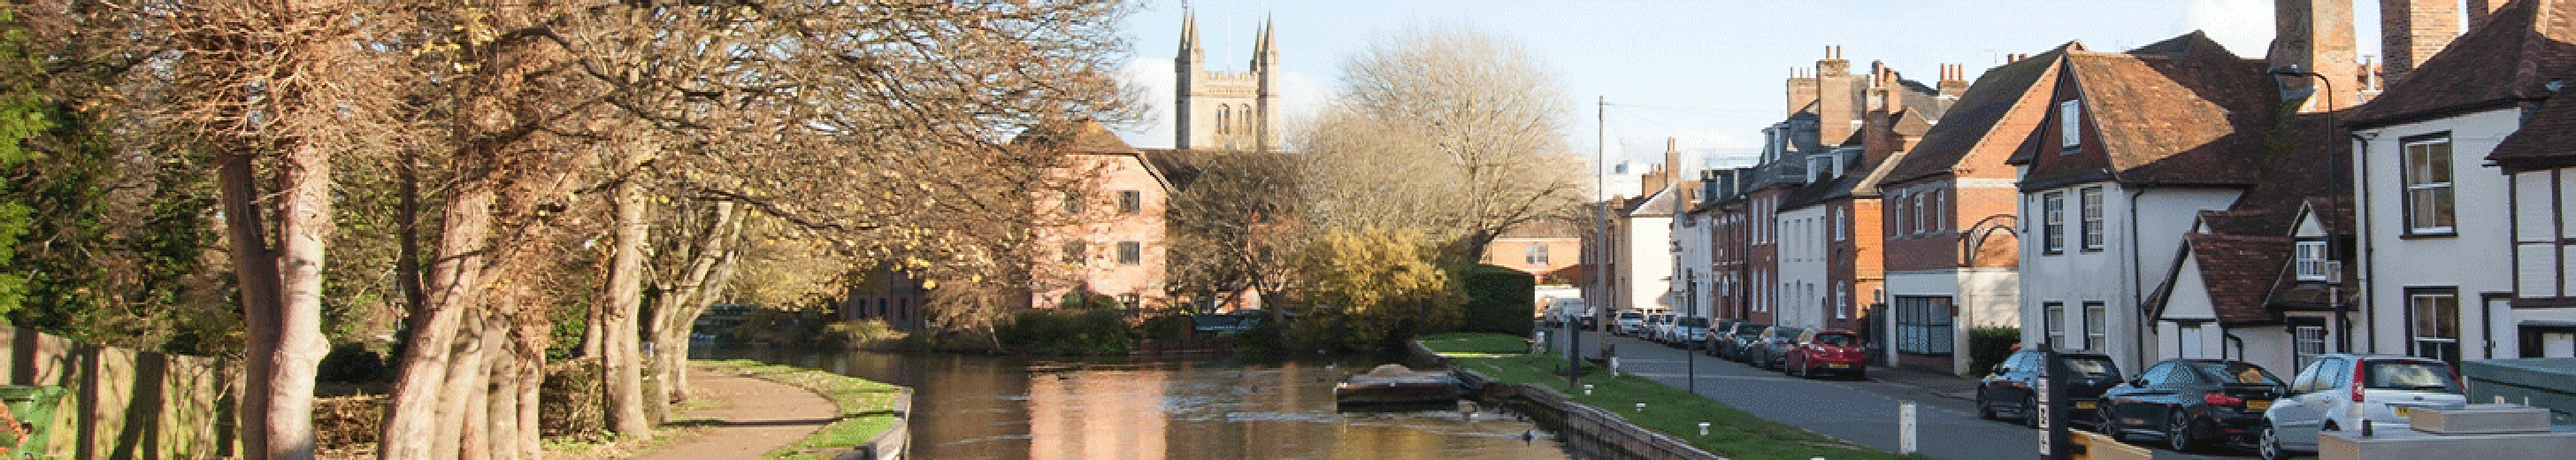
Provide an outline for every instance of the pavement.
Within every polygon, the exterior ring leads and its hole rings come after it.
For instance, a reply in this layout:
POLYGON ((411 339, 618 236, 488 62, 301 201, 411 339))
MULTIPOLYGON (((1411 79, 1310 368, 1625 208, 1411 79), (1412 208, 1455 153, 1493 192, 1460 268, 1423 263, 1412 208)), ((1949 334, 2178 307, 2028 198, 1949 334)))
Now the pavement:
MULTIPOLYGON (((2012 420, 1985 420, 1977 417, 1974 401, 1978 381, 1943 373, 1872 366, 1865 379, 1804 379, 1637 339, 1588 332, 1583 338, 1584 356, 1598 356, 1599 346, 1616 345, 1623 372, 1639 375, 1676 388, 1684 388, 1760 417, 1862 445, 1893 452, 1900 451, 1899 406, 1910 401, 1916 405, 1916 451, 1940 459, 2030 458, 2037 450, 2038 434, 2012 420)), ((2154 449, 2156 459, 2236 458, 2253 456, 2251 451, 2223 451, 2194 455, 2154 449)))
POLYGON ((835 403, 809 390, 791 385, 692 367, 690 377, 693 397, 712 399, 712 405, 676 413, 672 420, 704 420, 704 431, 691 439, 636 458, 648 460, 744 459, 760 458, 769 452, 801 440, 838 418, 840 414, 835 403))

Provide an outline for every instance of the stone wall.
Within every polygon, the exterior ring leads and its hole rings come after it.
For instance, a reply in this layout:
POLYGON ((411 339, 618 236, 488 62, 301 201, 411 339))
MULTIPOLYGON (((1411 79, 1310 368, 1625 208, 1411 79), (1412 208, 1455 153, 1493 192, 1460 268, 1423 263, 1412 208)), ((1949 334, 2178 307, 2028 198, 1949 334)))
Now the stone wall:
POLYGON ((174 355, 76 343, 63 338, 8 326, 0 326, 0 360, 5 360, 9 384, 67 387, 51 420, 34 421, 50 442, 41 458, 115 459, 212 458, 237 455, 240 450, 234 398, 241 393, 241 370, 238 363, 214 358, 174 355))

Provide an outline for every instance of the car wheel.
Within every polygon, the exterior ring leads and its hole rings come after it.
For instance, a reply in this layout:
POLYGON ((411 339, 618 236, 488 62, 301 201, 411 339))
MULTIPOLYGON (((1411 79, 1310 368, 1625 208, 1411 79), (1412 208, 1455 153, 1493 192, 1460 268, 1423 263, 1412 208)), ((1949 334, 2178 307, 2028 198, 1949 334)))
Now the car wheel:
POLYGON ((1986 390, 1981 386, 1975 396, 1974 403, 1977 410, 1977 414, 1980 419, 1991 420, 1995 420, 1999 418, 1997 412, 1991 407, 1986 395, 1986 390))
POLYGON ((2166 424, 2166 439, 2170 450, 2180 453, 2187 453, 2199 440, 2194 439, 2190 419, 2179 407, 2169 411, 2169 415, 2166 424))
POLYGON ((2281 460, 2289 457, 2283 449, 2276 431, 2271 425, 2267 424, 2260 428, 2258 436, 2257 449, 2259 457, 2265 460, 2281 460))
POLYGON ((2024 397, 2023 406, 2023 423, 2025 427, 2036 429, 2040 427, 2041 423, 2040 411, 2034 395, 2029 395, 2024 397))
POLYGON ((2123 429, 2115 423, 2112 415, 2115 411, 2115 407, 2105 404, 2097 407, 2095 425, 2097 430, 2114 441, 2124 443, 2128 442, 2123 429))

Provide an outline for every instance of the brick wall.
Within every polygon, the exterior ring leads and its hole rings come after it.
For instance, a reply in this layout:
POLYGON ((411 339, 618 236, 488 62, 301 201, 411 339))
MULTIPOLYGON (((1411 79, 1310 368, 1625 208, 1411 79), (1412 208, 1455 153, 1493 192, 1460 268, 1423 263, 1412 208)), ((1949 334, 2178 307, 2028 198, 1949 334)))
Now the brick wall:
POLYGON ((2458 18, 2461 11, 2457 0, 2381 0, 2382 51, 2385 80, 2392 83, 2400 80, 2418 65, 2438 52, 2462 30, 2458 18))

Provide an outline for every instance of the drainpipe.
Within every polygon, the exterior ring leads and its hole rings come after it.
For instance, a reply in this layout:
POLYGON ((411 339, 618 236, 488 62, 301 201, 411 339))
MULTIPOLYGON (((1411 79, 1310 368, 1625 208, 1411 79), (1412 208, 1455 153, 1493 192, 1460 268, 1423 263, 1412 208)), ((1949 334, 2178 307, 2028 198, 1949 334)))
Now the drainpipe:
MULTIPOLYGON (((2376 354, 2376 311, 2374 302, 2376 277, 2375 240, 2372 235, 2374 213, 2370 212, 2371 194, 2369 158, 2369 147, 2378 135, 2378 131, 2352 133, 2351 137, 2357 142, 2356 155, 2359 164, 2354 173, 2359 176, 2359 200, 2354 208, 2361 220, 2356 224, 2362 248, 2363 275, 2360 281, 2357 303, 2370 310, 2361 315, 2367 323, 2363 329, 2367 335, 2365 346, 2367 353, 2376 354)), ((2348 337, 2351 324, 2347 321, 2343 326, 2348 337)))
POLYGON ((2131 241, 2123 250, 2131 257, 2131 264, 2128 268, 2132 289, 2127 297, 2131 300, 2133 329, 2132 347, 2134 356, 2132 365, 2143 366, 2148 362, 2143 341, 2146 331, 2146 322, 2144 317, 2143 300, 2140 296, 2140 264, 2138 226, 2138 198, 2146 192, 2145 186, 2138 189, 2130 191, 2126 204, 2129 214, 2127 235, 2131 241))
MULTIPOLYGON (((2239 337, 2222 325, 2220 329, 2223 339, 2234 342, 2237 349, 2236 359, 2242 361, 2246 357, 2244 341, 2239 337)), ((2224 347, 2222 347, 2222 359, 2226 358, 2226 352, 2224 347)))

